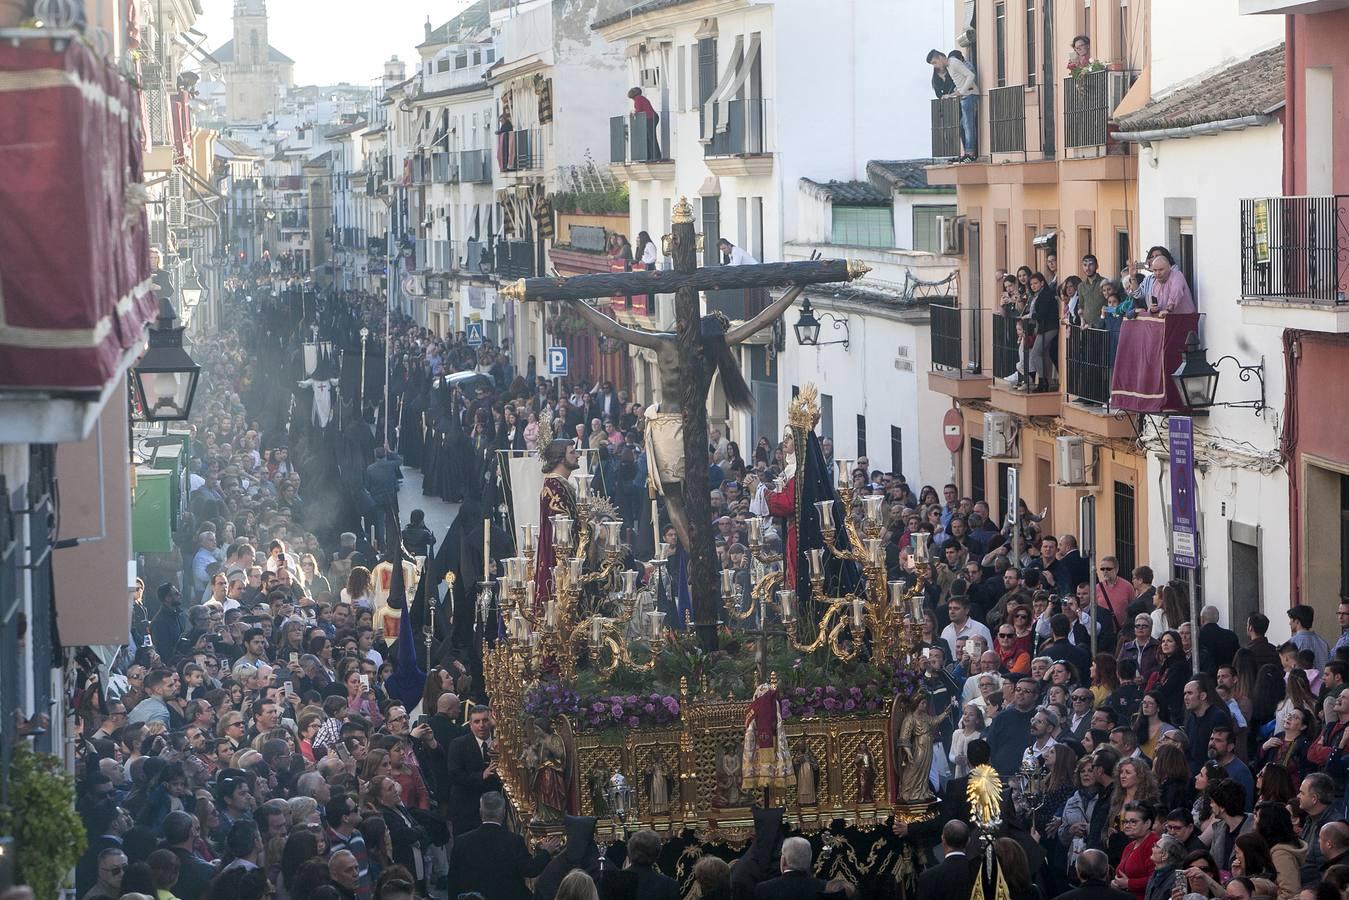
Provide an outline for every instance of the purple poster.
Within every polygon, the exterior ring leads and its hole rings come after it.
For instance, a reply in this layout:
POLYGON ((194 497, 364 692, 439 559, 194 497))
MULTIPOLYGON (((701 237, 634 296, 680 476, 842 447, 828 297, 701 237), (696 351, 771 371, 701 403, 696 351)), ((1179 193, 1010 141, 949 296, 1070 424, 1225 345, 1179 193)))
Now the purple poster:
POLYGON ((1198 526, 1195 491, 1192 420, 1187 417, 1172 416, 1169 421, 1169 453, 1170 457, 1172 553, 1174 565, 1189 568, 1198 568, 1197 530, 1198 526))

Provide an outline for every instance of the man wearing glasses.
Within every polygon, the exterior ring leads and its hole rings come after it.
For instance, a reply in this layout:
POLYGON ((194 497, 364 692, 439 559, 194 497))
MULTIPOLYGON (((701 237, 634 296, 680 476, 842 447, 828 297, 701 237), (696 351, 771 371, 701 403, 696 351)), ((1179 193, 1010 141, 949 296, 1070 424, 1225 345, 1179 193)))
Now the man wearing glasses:
POLYGON ((120 888, 124 873, 128 864, 128 858, 118 846, 104 850, 99 854, 97 883, 94 888, 84 895, 84 900, 118 900, 122 894, 120 888))
MULTIPOLYGON (((112 864, 104 856, 113 852, 120 854, 124 835, 133 825, 132 819, 127 812, 110 799, 99 800, 92 811, 84 815, 89 832, 98 835, 90 840, 87 849, 76 864, 76 892, 79 897, 94 896, 85 892, 92 890, 95 883, 101 884, 106 876, 104 869, 112 864)), ((114 888, 120 886, 121 871, 118 871, 110 896, 117 899, 121 893, 114 888)), ((126 863, 123 855, 120 865, 124 867, 126 863)), ((111 794, 111 785, 106 785, 107 790, 111 794)))
POLYGON ((1067 726, 1070 733, 1080 742, 1092 727, 1093 709, 1094 698, 1090 690, 1084 687, 1076 687, 1070 696, 1070 711, 1067 726))
POLYGON ((1102 558, 1098 566, 1097 602, 1102 608, 1110 611, 1114 618, 1116 629, 1121 628, 1126 620, 1126 610, 1135 597, 1132 585, 1119 577, 1119 560, 1113 556, 1107 556, 1102 558))

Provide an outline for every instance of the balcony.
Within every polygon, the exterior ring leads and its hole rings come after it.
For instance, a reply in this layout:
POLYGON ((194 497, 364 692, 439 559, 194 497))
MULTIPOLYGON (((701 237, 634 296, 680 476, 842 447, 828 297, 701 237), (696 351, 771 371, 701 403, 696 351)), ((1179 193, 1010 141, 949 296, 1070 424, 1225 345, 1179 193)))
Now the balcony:
POLYGON ((502 172, 526 172, 541 169, 543 165, 543 141, 542 128, 518 129, 497 136, 499 148, 499 158, 502 162, 502 172))
POLYGON ((496 245, 495 259, 497 272, 501 277, 510 279, 536 277, 537 272, 535 243, 531 241, 509 240, 499 240, 496 245))
POLYGON ((1020 351, 1015 327, 1016 317, 1010 314, 996 313, 992 315, 993 331, 993 380, 989 395, 990 403, 997 408, 1023 417, 1046 416, 1058 416, 1062 403, 1060 394, 1056 390, 1040 393, 1034 393, 1020 389, 1003 380, 1009 378, 1015 373, 1020 351))
POLYGON ((757 98, 713 104, 710 128, 704 111, 700 109, 700 124, 706 164, 714 175, 729 177, 771 174, 773 165, 772 151, 769 140, 769 101, 757 98))
POLYGON ((457 161, 453 154, 442 152, 432 153, 430 160, 430 183, 445 184, 458 182, 458 174, 457 161))
POLYGON ((733 321, 744 321, 756 315, 772 302, 766 288, 749 288, 747 289, 729 289, 704 291, 708 313, 721 312, 733 321))
POLYGON ((1242 319, 1248 324, 1266 324, 1276 327, 1296 327, 1335 333, 1349 333, 1349 195, 1244 199, 1241 203, 1241 293, 1242 319))
POLYGON ((980 369, 980 333, 982 310, 933 303, 929 305, 930 318, 931 368, 928 379, 929 389, 959 400, 988 398, 992 379, 980 369))
POLYGON ((308 230, 309 226, 309 219, 307 214, 296 211, 282 211, 280 218, 280 227, 282 231, 308 230))
POLYGON ((1012 85, 1006 87, 990 89, 989 97, 990 150, 991 154, 1008 153, 1024 153, 1026 149, 1026 116, 1025 87, 1021 85, 1012 85))
POLYGON ((458 175, 460 183, 490 183, 492 176, 490 154, 489 150, 467 150, 459 152, 458 167, 458 175))
POLYGON ((674 161, 669 158, 670 138, 667 121, 664 117, 658 125, 653 126, 649 118, 640 114, 610 118, 610 156, 611 170, 616 177, 636 181, 671 180, 674 176, 674 161))
POLYGON ((1126 415, 1111 407, 1111 389, 1116 337, 1110 330, 1069 326, 1060 331, 1061 339, 1066 334, 1067 341, 1064 362, 1066 378, 1066 402, 1063 408, 1065 424, 1107 438, 1125 438, 1134 436, 1133 424, 1126 415))
POLYGON ((960 114, 959 99, 954 97, 935 99, 931 100, 931 156, 938 159, 953 159, 962 155, 962 146, 960 132, 960 114))
POLYGON ((1107 151, 1108 135, 1108 124, 1114 110, 1118 106, 1133 83, 1135 73, 1128 71, 1103 70, 1063 79, 1064 131, 1064 147, 1071 149, 1096 148, 1107 151))

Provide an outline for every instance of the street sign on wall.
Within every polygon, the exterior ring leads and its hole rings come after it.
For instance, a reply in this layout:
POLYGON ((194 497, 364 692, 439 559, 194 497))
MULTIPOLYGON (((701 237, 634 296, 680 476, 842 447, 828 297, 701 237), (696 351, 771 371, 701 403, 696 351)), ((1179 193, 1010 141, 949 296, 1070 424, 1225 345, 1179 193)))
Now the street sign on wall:
POLYGON ((568 348, 564 346, 547 347, 547 355, 548 372, 551 377, 565 377, 569 376, 568 367, 568 348))
POLYGON ((1198 568, 1197 530, 1198 526, 1195 491, 1192 420, 1188 417, 1174 416, 1169 419, 1169 444, 1171 491, 1171 536, 1173 565, 1187 568, 1198 568))
POLYGON ((959 452, 963 444, 964 436, 963 432, 964 420, 960 410, 952 408, 945 413, 943 421, 943 439, 948 450, 952 453, 959 452))

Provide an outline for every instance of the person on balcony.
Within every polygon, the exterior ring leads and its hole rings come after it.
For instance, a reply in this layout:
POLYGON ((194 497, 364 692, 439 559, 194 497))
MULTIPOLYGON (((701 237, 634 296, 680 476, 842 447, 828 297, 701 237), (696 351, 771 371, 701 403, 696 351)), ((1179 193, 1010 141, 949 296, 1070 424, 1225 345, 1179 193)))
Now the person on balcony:
POLYGON ((963 152, 956 162, 977 161, 978 153, 978 89, 974 71, 965 61, 959 51, 952 51, 949 55, 934 49, 929 51, 926 60, 933 68, 949 77, 954 87, 945 97, 959 97, 961 135, 963 152))
POLYGON ((1152 273, 1151 278, 1144 284, 1149 314, 1164 317, 1170 313, 1195 313, 1197 309, 1189 286, 1183 273, 1179 269, 1172 254, 1165 247, 1155 246, 1149 250, 1149 267, 1152 273))
POLYGON ((746 251, 734 245, 727 238, 722 238, 717 242, 724 264, 733 266, 744 265, 756 265, 760 262, 746 251))
POLYGON ((634 255, 636 260, 647 269, 654 269, 657 260, 656 247, 648 232, 644 230, 637 234, 637 245, 634 255))
POLYGON ((1082 272, 1077 290, 1078 302, 1083 322, 1089 327, 1098 327, 1105 304, 1102 289, 1103 285, 1107 283, 1107 279, 1099 273, 1097 257, 1093 254, 1086 254, 1081 258, 1082 272))
POLYGON ((1036 328, 1035 338, 1030 357, 1031 373, 1034 377, 1033 392, 1049 392, 1057 360, 1057 341, 1060 319, 1058 300, 1043 273, 1035 272, 1030 279, 1031 297, 1028 307, 1028 315, 1034 321, 1036 328))
POLYGON ((640 87, 632 87, 627 95, 633 102, 633 115, 644 115, 647 120, 647 159, 658 160, 662 158, 659 146, 657 128, 659 124, 660 118, 650 101, 645 97, 640 87))

